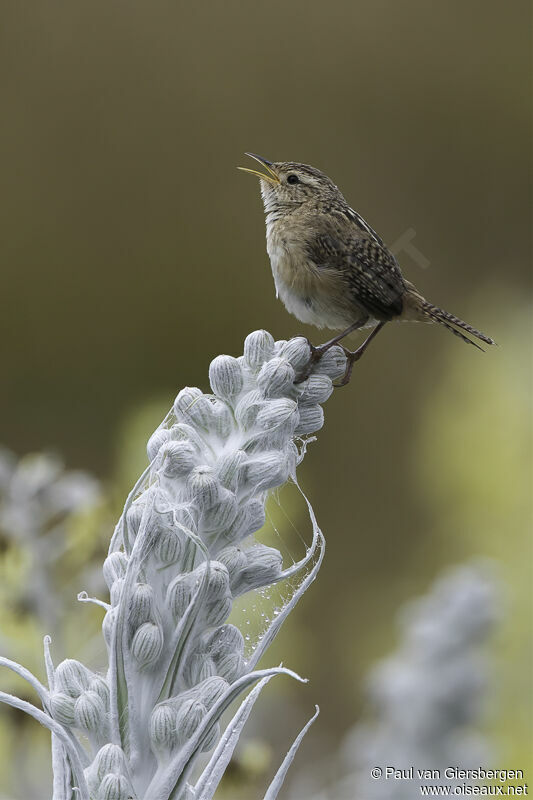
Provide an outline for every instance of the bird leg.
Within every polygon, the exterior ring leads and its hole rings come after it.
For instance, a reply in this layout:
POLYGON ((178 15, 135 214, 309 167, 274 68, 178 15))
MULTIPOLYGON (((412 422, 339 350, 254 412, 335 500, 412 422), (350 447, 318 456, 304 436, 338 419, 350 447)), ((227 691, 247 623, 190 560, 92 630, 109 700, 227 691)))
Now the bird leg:
POLYGON ((339 388, 349 383, 353 368, 354 363, 360 359, 370 342, 385 325, 387 321, 381 321, 372 331, 365 341, 354 351, 350 351, 344 347, 342 348, 347 358, 347 364, 345 373, 342 379, 338 384, 334 384, 334 388, 339 388))
POLYGON ((309 339, 305 337, 309 345, 311 353, 309 360, 299 376, 294 382, 296 384, 302 383, 310 376, 313 367, 331 347, 337 344, 350 333, 359 328, 366 322, 366 318, 355 322, 346 329, 325 343, 316 347, 311 343, 309 339))

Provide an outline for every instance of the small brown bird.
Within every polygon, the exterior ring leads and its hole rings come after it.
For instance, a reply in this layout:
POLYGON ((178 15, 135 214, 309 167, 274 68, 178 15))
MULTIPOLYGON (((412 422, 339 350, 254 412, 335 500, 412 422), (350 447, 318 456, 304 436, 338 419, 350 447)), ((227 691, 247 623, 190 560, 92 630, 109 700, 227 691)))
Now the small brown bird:
POLYGON ((251 153, 246 153, 265 167, 266 173, 243 167, 238 168, 259 177, 266 219, 267 250, 269 255, 277 293, 290 313, 302 322, 342 332, 318 348, 311 345, 312 355, 307 369, 299 377, 299 382, 309 376, 313 364, 333 345, 355 330, 373 326, 372 332, 358 349, 352 352, 344 348, 348 359, 346 372, 339 386, 348 383, 354 363, 360 358, 370 342, 389 320, 412 320, 439 323, 468 343, 483 349, 460 331, 466 332, 489 345, 496 344, 492 339, 457 317, 428 302, 402 274, 397 261, 374 230, 349 205, 333 181, 315 167, 295 162, 273 162, 251 153))

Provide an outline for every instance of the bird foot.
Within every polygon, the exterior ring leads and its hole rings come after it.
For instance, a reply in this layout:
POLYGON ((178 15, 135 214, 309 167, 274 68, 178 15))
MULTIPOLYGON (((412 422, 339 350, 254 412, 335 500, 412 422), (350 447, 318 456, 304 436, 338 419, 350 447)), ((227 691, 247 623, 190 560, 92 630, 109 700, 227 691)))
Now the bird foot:
POLYGON ((381 321, 373 330, 364 342, 354 351, 350 351, 342 345, 341 346, 347 358, 347 364, 345 373, 342 379, 338 384, 334 384, 334 388, 339 388, 348 384, 350 380, 354 363, 359 360, 372 340, 383 327, 385 325, 385 321, 381 321))
POLYGON ((360 359, 364 351, 360 348, 354 351, 351 351, 341 345, 347 359, 347 363, 345 372, 340 382, 333 384, 333 388, 341 388, 347 385, 350 381, 354 364, 360 359))
POLYGON ((329 348, 331 345, 328 343, 315 347, 306 336, 305 337, 311 352, 309 360, 294 381, 294 384, 300 384, 309 378, 312 372, 313 368, 320 360, 324 354, 329 348))
POLYGON ((353 329, 360 326, 357 322, 348 329, 332 339, 321 345, 316 348, 305 336, 311 351, 310 358, 305 366, 294 382, 296 384, 302 383, 310 376, 314 366, 332 346, 339 345, 343 350, 347 359, 347 364, 344 376, 338 384, 334 384, 334 388, 339 388, 348 384, 350 380, 354 363, 359 360, 372 340, 383 327, 386 323, 382 320, 376 326, 364 342, 354 351, 350 351, 340 343, 340 339, 344 338, 353 329))

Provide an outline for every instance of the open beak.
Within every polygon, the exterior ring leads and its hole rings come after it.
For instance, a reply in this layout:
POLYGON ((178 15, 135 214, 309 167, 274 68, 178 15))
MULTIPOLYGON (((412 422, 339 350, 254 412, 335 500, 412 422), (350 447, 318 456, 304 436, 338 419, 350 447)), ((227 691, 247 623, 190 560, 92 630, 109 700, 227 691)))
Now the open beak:
POLYGON ((268 172, 268 174, 252 169, 243 167, 237 167, 241 170, 257 176, 261 179, 271 183, 275 185, 280 183, 278 176, 272 168, 272 162, 264 158, 252 153, 246 152, 245 154, 251 157, 265 167, 268 172))

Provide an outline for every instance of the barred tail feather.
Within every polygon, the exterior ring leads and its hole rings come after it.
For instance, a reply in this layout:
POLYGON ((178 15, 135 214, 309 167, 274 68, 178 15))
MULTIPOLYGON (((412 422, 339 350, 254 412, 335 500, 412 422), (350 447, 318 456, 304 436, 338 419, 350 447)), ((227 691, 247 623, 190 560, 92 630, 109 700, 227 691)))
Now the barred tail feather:
POLYGON ((454 315, 424 300, 422 304, 423 309, 432 320, 442 325, 464 341, 479 348, 477 349, 484 350, 480 346, 462 333, 458 328, 469 333, 478 339, 489 345, 495 345, 494 340, 454 315))

